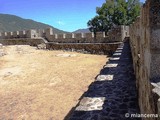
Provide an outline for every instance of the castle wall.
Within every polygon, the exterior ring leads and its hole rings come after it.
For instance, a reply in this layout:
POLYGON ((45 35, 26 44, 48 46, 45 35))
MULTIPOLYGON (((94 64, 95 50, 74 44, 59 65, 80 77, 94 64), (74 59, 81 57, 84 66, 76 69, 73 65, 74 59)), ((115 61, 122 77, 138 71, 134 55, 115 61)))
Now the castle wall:
POLYGON ((125 33, 127 34, 129 30, 127 28, 126 30, 124 29, 129 27, 120 26, 115 28, 113 28, 109 33, 107 37, 104 32, 97 32, 95 36, 94 33, 75 33, 59 34, 53 34, 52 30, 51 28, 46 30, 45 33, 46 31, 46 36, 47 40, 51 42, 66 43, 103 43, 114 42, 118 42, 122 41, 125 37, 126 36, 125 33))
MULTIPOLYGON (((159 98, 160 92, 160 87, 158 83, 160 82, 160 13, 160 1, 151 0, 147 0, 145 4, 143 6, 141 10, 141 15, 137 19, 131 26, 130 24, 130 31, 129 29, 130 35, 130 44, 132 52, 134 68, 136 76, 137 82, 137 87, 139 91, 139 103, 140 109, 142 114, 156 114, 160 113, 160 102, 159 98)), ((155 118, 151 118, 150 120, 153 119, 157 119, 155 118)), ((142 118, 145 119, 147 118, 142 118)))
POLYGON ((0 39, 0 43, 4 45, 27 45, 36 46, 42 43, 44 43, 43 39, 39 38, 33 39, 35 38, 30 39, 32 38, 16 38, 12 39, 0 39))
POLYGON ((96 34, 92 33, 72 33, 58 34, 54 34, 52 28, 49 28, 45 30, 36 30, 30 29, 32 30, 21 31, 5 32, 1 33, 0 38, 1 39, 5 39, 22 38, 35 38, 42 37, 48 40, 48 42, 63 43, 102 43, 115 42, 119 42, 123 41, 123 40, 125 36, 124 34, 125 32, 124 26, 119 26, 115 28, 113 28, 109 33, 107 37, 104 32, 97 32, 96 34))

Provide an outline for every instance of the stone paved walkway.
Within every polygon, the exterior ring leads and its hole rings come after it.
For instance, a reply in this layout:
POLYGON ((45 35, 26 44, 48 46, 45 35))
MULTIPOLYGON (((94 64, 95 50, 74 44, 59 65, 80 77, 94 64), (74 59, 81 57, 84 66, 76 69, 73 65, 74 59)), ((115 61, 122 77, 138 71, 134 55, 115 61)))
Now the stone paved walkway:
POLYGON ((80 103, 75 107, 77 108, 73 108, 66 118, 68 120, 121 120, 140 120, 137 118, 125 117, 125 113, 134 114, 139 113, 139 109, 138 102, 137 93, 135 83, 135 78, 132 65, 132 61, 129 43, 125 42, 126 43, 121 44, 109 61, 100 72, 100 74, 96 77, 95 82, 92 83, 89 87, 88 91, 84 93, 82 97, 80 99, 80 103))

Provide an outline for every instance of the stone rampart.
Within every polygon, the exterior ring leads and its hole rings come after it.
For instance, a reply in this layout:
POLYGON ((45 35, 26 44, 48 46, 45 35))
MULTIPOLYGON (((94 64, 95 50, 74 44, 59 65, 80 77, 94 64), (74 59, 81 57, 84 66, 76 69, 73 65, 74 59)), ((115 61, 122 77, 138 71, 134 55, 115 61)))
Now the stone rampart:
MULTIPOLYGON (((142 114, 158 114, 158 112, 160 116, 160 101, 159 97, 160 93, 160 13, 160 1, 158 0, 147 0, 143 7, 142 6, 140 17, 138 17, 136 21, 131 25, 130 26, 130 31, 129 29, 130 35, 130 44, 132 52, 133 61, 135 74, 136 74, 137 83, 137 87, 139 91, 139 103, 140 109, 142 114)), ((152 118, 144 118, 142 119, 150 120, 159 119, 155 117, 152 118)))
POLYGON ((90 33, 72 33, 58 34, 54 34, 52 28, 49 28, 45 30, 32 30, 22 31, 6 32, 0 33, 0 43, 2 43, 4 45, 29 45, 36 46, 42 43, 45 43, 47 49, 61 50, 65 50, 76 51, 84 53, 101 54, 110 54, 114 52, 120 43, 118 42, 122 42, 125 37, 126 32, 129 33, 128 29, 124 29, 129 27, 119 26, 115 28, 109 31, 108 35, 106 36, 104 32, 97 32, 96 34, 90 33))
POLYGON ((4 45, 27 45, 36 46, 42 43, 46 43, 45 42, 42 38, 34 38, 36 39, 32 38, 15 38, 13 39, 0 39, 0 43, 4 45))
POLYGON ((92 33, 75 33, 59 34, 54 34, 52 29, 50 28, 46 29, 45 31, 46 37, 45 35, 46 39, 50 42, 65 43, 102 43, 115 42, 119 42, 123 41, 124 37, 125 39, 126 33, 128 34, 129 29, 125 29, 129 27, 125 26, 119 26, 110 30, 107 36, 106 36, 104 32, 97 32, 96 34, 92 33))
POLYGON ((30 30, 22 31, 6 32, 0 33, 0 39, 6 39, 23 38, 33 38, 42 37, 48 40, 48 42, 66 43, 102 43, 115 42, 119 42, 123 41, 123 40, 125 36, 124 36, 127 31, 128 34, 128 30, 124 28, 128 28, 125 26, 119 26, 109 31, 108 35, 106 36, 104 32, 97 32, 96 34, 90 33, 72 33, 58 34, 54 34, 52 28, 49 28, 45 30, 30 30))

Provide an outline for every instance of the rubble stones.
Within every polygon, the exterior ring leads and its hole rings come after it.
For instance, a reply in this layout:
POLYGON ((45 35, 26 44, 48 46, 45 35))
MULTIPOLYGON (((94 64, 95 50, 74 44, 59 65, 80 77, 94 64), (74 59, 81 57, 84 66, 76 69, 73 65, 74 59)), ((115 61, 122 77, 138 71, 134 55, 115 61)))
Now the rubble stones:
POLYGON ((40 44, 38 44, 37 47, 39 49, 46 49, 46 44, 44 43, 40 44))
POLYGON ((55 56, 59 57, 76 57, 76 55, 74 54, 59 54, 55 56))

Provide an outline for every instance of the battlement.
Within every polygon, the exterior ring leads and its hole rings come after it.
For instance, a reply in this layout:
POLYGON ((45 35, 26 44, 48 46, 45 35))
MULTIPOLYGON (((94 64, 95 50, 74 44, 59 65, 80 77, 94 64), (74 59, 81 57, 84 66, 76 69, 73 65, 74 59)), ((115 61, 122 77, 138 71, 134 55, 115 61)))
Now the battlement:
POLYGON ((37 38, 42 37, 48 40, 48 42, 66 43, 99 43, 114 42, 118 41, 119 42, 123 40, 124 38, 124 33, 127 32, 128 34, 128 31, 124 29, 127 28, 123 26, 119 26, 115 28, 114 28, 108 32, 108 36, 107 34, 106 36, 104 32, 97 32, 95 35, 93 32, 87 33, 72 33, 56 34, 54 33, 52 28, 50 28, 43 30, 28 30, 9 32, 4 32, 0 33, 0 39, 8 39, 25 38, 37 38))
POLYGON ((38 34, 37 30, 26 30, 28 31, 22 30, 24 31, 20 31, 8 32, 4 32, 0 33, 0 39, 9 39, 22 38, 35 38, 39 37, 39 32, 38 34))

